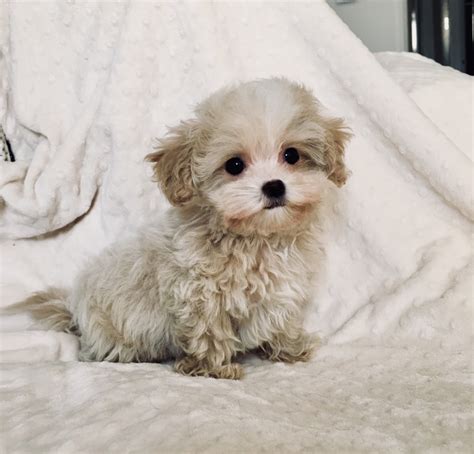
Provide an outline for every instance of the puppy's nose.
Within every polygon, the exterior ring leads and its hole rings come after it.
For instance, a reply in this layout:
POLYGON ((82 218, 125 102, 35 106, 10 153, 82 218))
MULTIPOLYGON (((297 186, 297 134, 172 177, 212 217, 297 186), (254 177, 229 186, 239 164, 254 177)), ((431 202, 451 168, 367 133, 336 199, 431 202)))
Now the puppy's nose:
POLYGON ((285 193, 286 187, 285 189, 285 184, 280 180, 273 180, 266 182, 262 187, 262 191, 267 197, 272 198, 278 198, 282 197, 285 193))

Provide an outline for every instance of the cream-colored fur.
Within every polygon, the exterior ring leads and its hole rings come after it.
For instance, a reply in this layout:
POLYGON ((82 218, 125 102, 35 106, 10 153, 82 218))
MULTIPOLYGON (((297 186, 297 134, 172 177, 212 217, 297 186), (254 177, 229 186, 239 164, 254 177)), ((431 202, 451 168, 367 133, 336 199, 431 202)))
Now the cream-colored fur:
POLYGON ((311 295, 312 281, 320 266, 320 207, 331 181, 340 187, 347 177, 343 161, 344 145, 349 136, 342 121, 323 116, 320 105, 306 88, 283 79, 268 79, 246 83, 219 91, 198 106, 195 117, 171 129, 148 160, 153 163, 156 177, 164 193, 173 205, 161 224, 142 229, 133 239, 119 241, 102 253, 82 272, 63 304, 69 312, 58 310, 58 294, 37 294, 23 305, 34 307, 33 314, 57 327, 80 333, 81 359, 99 361, 159 361, 176 358, 175 369, 181 373, 222 378, 240 378, 243 372, 234 359, 241 352, 256 350, 273 360, 290 362, 309 359, 318 339, 303 330, 304 310, 311 295), (283 205, 268 210, 268 199, 262 192, 262 185, 277 178, 287 186, 283 205), (240 175, 231 175, 225 171, 226 160, 239 155, 247 167, 240 175), (293 166, 283 160, 283 152, 290 147, 296 148, 301 156, 293 166), (41 304, 48 304, 52 312, 38 310, 41 304))

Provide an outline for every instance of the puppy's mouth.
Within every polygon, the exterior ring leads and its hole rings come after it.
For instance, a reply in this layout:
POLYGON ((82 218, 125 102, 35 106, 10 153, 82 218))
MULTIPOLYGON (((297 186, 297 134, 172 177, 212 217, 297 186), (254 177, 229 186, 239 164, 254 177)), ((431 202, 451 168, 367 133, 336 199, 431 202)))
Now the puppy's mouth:
POLYGON ((268 210, 273 209, 278 207, 282 207, 286 205, 286 204, 285 200, 281 199, 282 200, 278 199, 276 200, 272 200, 267 203, 264 207, 264 209, 268 210))

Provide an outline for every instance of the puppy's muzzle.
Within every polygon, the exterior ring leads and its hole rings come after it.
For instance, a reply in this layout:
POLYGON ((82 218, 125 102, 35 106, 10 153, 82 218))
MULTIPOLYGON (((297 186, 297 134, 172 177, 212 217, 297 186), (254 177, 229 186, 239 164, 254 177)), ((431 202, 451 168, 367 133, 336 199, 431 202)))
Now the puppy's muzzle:
POLYGON ((285 206, 285 200, 284 198, 286 190, 285 184, 280 180, 272 180, 265 183, 262 187, 262 191, 265 196, 269 199, 269 203, 265 205, 265 209, 270 209, 281 206, 285 206))

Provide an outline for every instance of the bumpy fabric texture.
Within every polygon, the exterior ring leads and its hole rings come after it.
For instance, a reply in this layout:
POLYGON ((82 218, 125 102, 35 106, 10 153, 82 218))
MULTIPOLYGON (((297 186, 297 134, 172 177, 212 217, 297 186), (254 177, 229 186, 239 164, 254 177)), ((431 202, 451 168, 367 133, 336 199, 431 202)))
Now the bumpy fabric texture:
POLYGON ((327 237, 326 267, 307 326, 322 335, 327 343, 311 363, 288 366, 246 358, 247 378, 238 383, 177 376, 168 365, 122 365, 46 361, 76 359, 76 339, 61 333, 25 331, 31 321, 26 317, 3 317, 0 347, 3 386, 1 440, 7 452, 94 452, 125 449, 134 452, 314 452, 395 451, 470 452, 472 448, 472 283, 472 78, 417 57, 391 54, 371 55, 323 1, 280 3, 110 3, 54 2, 31 4, 0 2, 0 120, 17 161, 0 163, 1 302, 3 306, 49 285, 67 287, 87 259, 114 240, 161 215, 168 205, 150 179, 151 173, 142 159, 167 126, 189 116, 195 103, 225 83, 279 74, 305 83, 331 112, 346 119, 355 135, 346 153, 352 176, 341 193, 327 237))

